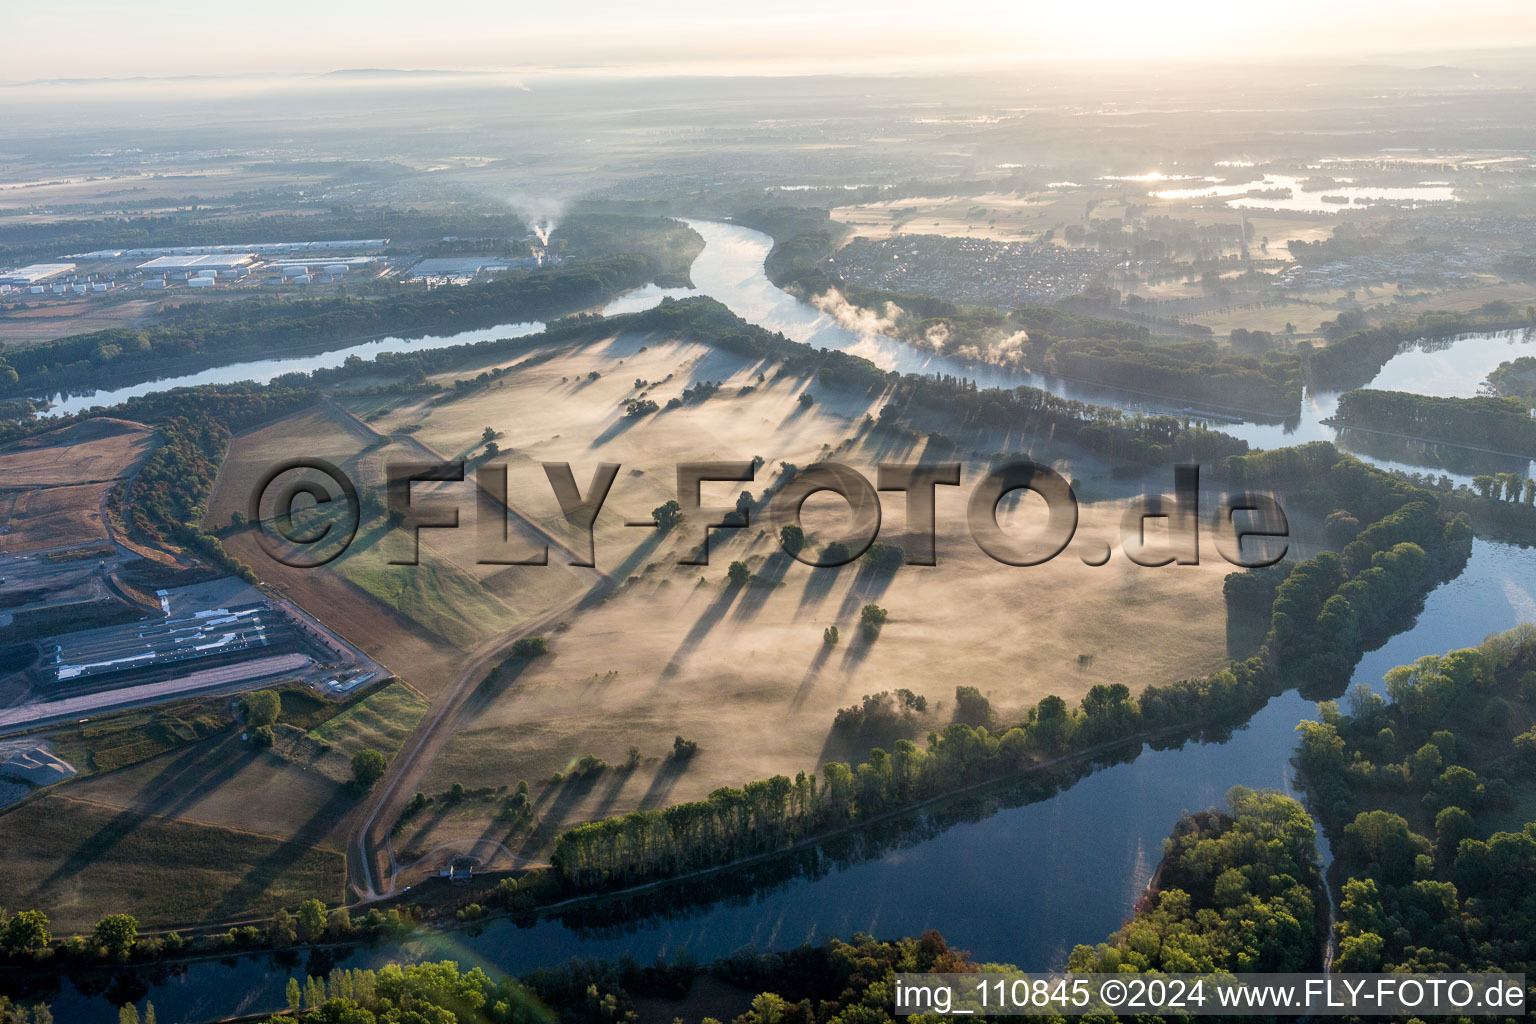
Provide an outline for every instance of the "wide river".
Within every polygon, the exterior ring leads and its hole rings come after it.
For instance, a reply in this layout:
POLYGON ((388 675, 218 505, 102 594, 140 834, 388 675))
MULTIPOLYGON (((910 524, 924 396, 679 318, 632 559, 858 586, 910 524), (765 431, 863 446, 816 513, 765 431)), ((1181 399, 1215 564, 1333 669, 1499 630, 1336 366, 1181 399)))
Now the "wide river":
MULTIPOLYGON (((545 920, 526 928, 498 920, 478 930, 425 935, 397 944, 359 949, 336 961, 341 966, 372 966, 404 958, 449 958, 514 974, 580 957, 615 958, 628 953, 643 964, 684 949, 703 962, 748 945, 777 950, 863 931, 883 937, 914 935, 932 927, 979 958, 1038 968, 1060 964, 1074 944, 1100 941, 1128 917, 1160 854, 1162 841, 1182 812, 1216 805, 1233 784, 1290 790, 1289 765, 1298 721, 1315 716, 1315 705, 1292 692, 1275 699, 1225 742, 1188 743, 1177 749, 1144 750, 1134 760, 1100 770, 1055 796, 957 825, 851 864, 827 857, 812 869, 739 897, 687 910, 633 913, 617 925, 545 920)), ((1171 405, 1034 375, 961 363, 884 338, 853 333, 771 285, 761 269, 770 241, 759 232, 712 222, 692 222, 708 243, 692 270, 696 290, 641 289, 610 304, 610 313, 643 308, 667 295, 709 294, 752 321, 815 345, 847 349, 901 371, 957 373, 990 384, 1031 383, 1063 395, 1147 412, 1173 411, 1171 405)), ((48 994, 57 1020, 112 1023, 121 998, 153 999, 161 1021, 194 1021, 282 1007, 286 979, 304 969, 263 955, 199 962, 157 978, 96 972, 62 980, 60 990, 48 994)), ((1536 550, 1478 540, 1463 575, 1433 591, 1415 625, 1363 659, 1353 678, 1379 688, 1385 670, 1427 654, 1474 644, 1488 633, 1536 619, 1536 550)), ((1521 351, 1522 337, 1472 335, 1435 350, 1412 348, 1388 363, 1372 385, 1446 395, 1470 395, 1490 369, 1521 351)), ((1332 411, 1333 395, 1315 395, 1291 429, 1257 424, 1219 424, 1262 448, 1321 438, 1346 442, 1320 421, 1332 411)), ((511 325, 451 338, 387 341, 392 347, 437 346, 537 330, 533 325, 511 325)), ((348 352, 262 363, 261 378, 340 361, 348 352)), ((246 379, 252 363, 197 375, 200 382, 246 379)), ((116 398, 97 394, 87 404, 108 404, 116 398)), ((1362 453, 1380 465, 1405 465, 1362 453)), ((193 383, 176 379, 146 389, 193 383)))

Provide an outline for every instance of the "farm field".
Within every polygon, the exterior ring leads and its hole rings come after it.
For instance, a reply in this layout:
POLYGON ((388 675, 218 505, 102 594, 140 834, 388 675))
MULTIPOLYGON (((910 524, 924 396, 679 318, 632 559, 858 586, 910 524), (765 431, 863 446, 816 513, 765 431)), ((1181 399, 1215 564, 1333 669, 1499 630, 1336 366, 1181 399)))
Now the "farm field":
POLYGON ((123 810, 73 797, 50 795, 18 807, 0 817, 0 837, 7 855, 0 863, 0 888, 13 906, 46 906, 56 931, 85 932, 103 913, 132 912, 145 927, 268 915, 312 896, 333 901, 341 896, 344 866, 342 854, 244 831, 185 821, 170 821, 138 810, 123 810))
POLYGON ((243 829, 284 840, 339 848, 344 837, 343 820, 356 804, 356 794, 337 781, 241 740, 239 732, 231 730, 207 740, 124 769, 81 781, 69 787, 69 795, 124 811, 243 829))
POLYGON ((81 333, 127 326, 152 313, 158 303, 153 300, 112 301, 99 298, 68 302, 52 300, 29 309, 15 309, 0 311, 0 338, 9 348, 23 348, 30 344, 81 333))
POLYGON ((80 545, 108 538, 99 510, 107 490, 118 480, 131 475, 153 449, 156 433, 144 425, 102 417, 19 441, 0 450, 0 543, 8 554, 80 545))

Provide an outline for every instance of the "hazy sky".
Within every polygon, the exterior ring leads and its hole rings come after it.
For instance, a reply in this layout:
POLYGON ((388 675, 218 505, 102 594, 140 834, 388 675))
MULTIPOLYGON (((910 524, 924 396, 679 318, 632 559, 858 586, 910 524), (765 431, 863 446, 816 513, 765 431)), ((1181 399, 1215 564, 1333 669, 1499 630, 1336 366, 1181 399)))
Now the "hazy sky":
POLYGON ((0 38, 0 79, 327 70, 351 67, 490 69, 584 63, 650 67, 692 64, 700 70, 795 71, 845 62, 900 65, 919 61, 962 69, 967 59, 988 64, 1066 57, 1204 57, 1229 61, 1286 55, 1317 56, 1536 45, 1536 3, 1527 0, 1291 0, 1264 4, 1247 0, 957 0, 917 3, 900 0, 779 0, 752 6, 718 0, 587 0, 577 3, 517 0, 319 0, 303 3, 222 3, 215 0, 69 0, 65 2, 7 3, 0 38))

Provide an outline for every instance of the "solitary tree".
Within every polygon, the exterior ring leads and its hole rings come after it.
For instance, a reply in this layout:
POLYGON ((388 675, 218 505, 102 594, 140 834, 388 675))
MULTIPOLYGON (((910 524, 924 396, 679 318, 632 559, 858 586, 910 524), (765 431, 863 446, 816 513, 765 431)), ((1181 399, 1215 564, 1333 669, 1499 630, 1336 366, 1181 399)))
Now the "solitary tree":
POLYGON ((497 433, 495 429, 490 426, 486 426, 483 431, 482 436, 482 443, 488 444, 496 439, 497 433))
POLYGON ((860 621, 864 635, 869 641, 878 637, 880 630, 889 615, 886 610, 874 604, 870 603, 865 605, 861 611, 860 621))
POLYGON ((267 930, 267 939, 271 946, 278 947, 288 946, 295 940, 295 932, 292 917, 286 909, 280 907, 273 916, 267 930))
POLYGON ((834 625, 830 625, 824 630, 823 637, 823 643, 827 646, 835 646, 839 641, 839 633, 838 628, 834 625))
POLYGON ((247 695, 242 699, 241 706, 247 725, 252 728, 269 727, 277 723, 281 710, 281 702, 278 693, 273 690, 259 690, 247 695))
POLYGON ((749 567, 745 561, 737 560, 730 563, 728 570, 728 578, 731 586, 743 586, 751 579, 751 573, 749 567))
POLYGON ((548 642, 544 637, 540 636, 521 637, 513 643, 511 655, 516 658, 529 659, 538 657, 548 652, 548 642))
POLYGON ((110 955, 123 955, 130 951, 136 943, 138 921, 134 916, 126 914, 113 914, 101 918, 94 927, 93 933, 96 942, 110 955))
POLYGON ((25 910, 19 912, 5 923, 3 933, 0 937, 0 944, 7 953, 20 954, 45 947, 51 940, 50 921, 43 912, 36 910, 25 910))
POLYGON ((352 760, 352 767, 354 782, 361 789, 371 788, 383 775, 388 765, 383 753, 371 748, 364 748, 356 753, 352 760))
POLYGON ((668 531, 683 521, 683 515, 679 503, 674 499, 654 509, 652 515, 657 527, 663 532, 668 531))
POLYGON ((327 924, 327 914, 325 904, 318 899, 311 898, 300 905, 297 912, 298 935, 306 941, 315 941, 324 936, 327 924))
POLYGON ((796 524, 787 524, 780 529, 780 541, 783 548, 792 555, 797 553, 804 547, 805 539, 805 534, 802 528, 796 524))

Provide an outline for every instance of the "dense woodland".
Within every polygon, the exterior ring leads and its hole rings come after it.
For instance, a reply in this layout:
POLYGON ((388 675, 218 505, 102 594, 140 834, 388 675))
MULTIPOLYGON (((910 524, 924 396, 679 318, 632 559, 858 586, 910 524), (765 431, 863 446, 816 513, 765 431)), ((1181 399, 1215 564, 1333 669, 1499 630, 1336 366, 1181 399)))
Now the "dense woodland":
POLYGON ((1070 971, 1114 974, 1128 969, 1172 973, 1234 972, 1251 973, 1316 971, 1320 968, 1327 920, 1326 900, 1312 819, 1300 803, 1283 795, 1235 787, 1227 796, 1227 812, 1209 811, 1183 817, 1164 846, 1163 859, 1133 920, 1097 947, 1077 946, 1069 958, 1070 971))
POLYGON ((1519 398, 1525 402, 1528 407, 1536 405, 1536 356, 1523 356, 1500 364, 1488 377, 1488 382, 1495 393, 1503 397, 1519 398))
POLYGON ((1312 806, 1333 844, 1339 901, 1337 968, 1347 971, 1502 971, 1536 973, 1536 821, 1531 821, 1536 781, 1536 627, 1523 625, 1472 648, 1421 658, 1386 675, 1387 701, 1363 685, 1350 692, 1347 715, 1331 702, 1321 705, 1321 722, 1303 722, 1296 760, 1312 806))
POLYGON ((1347 392, 1340 396, 1335 419, 1340 425, 1361 427, 1409 435, 1413 437, 1461 444, 1536 458, 1536 425, 1526 400, 1510 397, 1447 398, 1392 391, 1366 389, 1347 392))
POLYGON ((1165 345, 1105 339, 1057 341, 1044 358, 1047 370, 1063 375, 1131 389, 1174 396, 1210 405, 1282 416, 1295 414, 1302 396, 1304 379, 1301 356, 1293 350, 1276 350, 1257 355, 1235 353, 1212 342, 1196 341, 1165 345))

